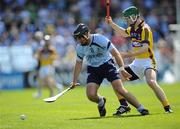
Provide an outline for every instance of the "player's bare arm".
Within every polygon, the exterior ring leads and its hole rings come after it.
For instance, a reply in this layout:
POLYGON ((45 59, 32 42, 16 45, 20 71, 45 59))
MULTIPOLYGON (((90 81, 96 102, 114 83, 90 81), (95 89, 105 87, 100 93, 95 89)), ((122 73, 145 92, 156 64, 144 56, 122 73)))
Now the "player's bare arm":
POLYGON ((120 68, 120 73, 125 80, 130 80, 128 79, 132 76, 124 69, 124 63, 121 55, 118 51, 118 50, 114 48, 114 49, 111 50, 111 53, 114 57, 116 61, 116 62, 120 68))
POLYGON ((148 44, 143 44, 143 46, 137 51, 132 51, 124 52, 120 52, 122 56, 122 58, 126 58, 135 57, 136 56, 147 52, 149 47, 148 44))
POLYGON ((112 27, 118 34, 124 37, 128 37, 128 35, 125 31, 125 29, 119 26, 115 23, 113 21, 111 17, 106 17, 105 19, 106 23, 112 27))
POLYGON ((73 89, 75 86, 76 86, 79 74, 80 74, 82 67, 83 61, 79 61, 77 60, 74 67, 73 76, 73 81, 71 85, 73 89))
POLYGON ((124 67, 124 63, 121 55, 116 48, 113 48, 111 51, 111 53, 114 57, 119 67, 124 67))

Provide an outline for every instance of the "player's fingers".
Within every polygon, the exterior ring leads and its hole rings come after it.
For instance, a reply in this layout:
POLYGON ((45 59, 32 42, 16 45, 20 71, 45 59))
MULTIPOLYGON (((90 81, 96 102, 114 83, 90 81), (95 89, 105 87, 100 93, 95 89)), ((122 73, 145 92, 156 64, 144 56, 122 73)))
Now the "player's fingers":
POLYGON ((130 77, 131 79, 132 75, 127 72, 122 72, 123 77, 128 81, 130 77))
POLYGON ((111 21, 111 17, 110 16, 106 16, 105 19, 106 23, 108 23, 108 25, 111 21))
POLYGON ((108 25, 108 19, 106 15, 105 21, 108 25))
POLYGON ((125 72, 125 73, 127 76, 131 76, 131 74, 126 71, 125 72))
POLYGON ((132 76, 132 75, 128 73, 127 78, 131 78, 132 76))
POLYGON ((70 85, 71 90, 72 89, 76 87, 75 83, 76 84, 77 83, 71 82, 70 85))
POLYGON ((70 84, 70 88, 72 89, 79 85, 80 85, 80 83, 76 83, 72 82, 70 84))
POLYGON ((121 79, 124 81, 127 81, 127 77, 122 73, 120 72, 121 79))
POLYGON ((133 76, 126 71, 124 70, 120 72, 122 73, 124 77, 129 78, 133 76))
POLYGON ((122 81, 129 81, 129 78, 125 77, 126 76, 121 76, 122 81))
POLYGON ((127 72, 126 73, 127 78, 131 78, 133 76, 127 72))

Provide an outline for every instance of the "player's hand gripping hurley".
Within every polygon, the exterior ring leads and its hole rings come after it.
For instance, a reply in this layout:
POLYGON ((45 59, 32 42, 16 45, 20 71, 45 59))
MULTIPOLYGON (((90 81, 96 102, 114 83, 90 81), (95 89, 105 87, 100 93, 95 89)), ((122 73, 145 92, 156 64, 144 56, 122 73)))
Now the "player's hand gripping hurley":
MULTIPOLYGON (((58 94, 52 97, 47 98, 43 99, 44 101, 49 103, 54 102, 60 97, 62 96, 69 91, 75 87, 72 87, 72 85, 66 89, 58 94)), ((76 85, 80 85, 78 82, 76 85)))

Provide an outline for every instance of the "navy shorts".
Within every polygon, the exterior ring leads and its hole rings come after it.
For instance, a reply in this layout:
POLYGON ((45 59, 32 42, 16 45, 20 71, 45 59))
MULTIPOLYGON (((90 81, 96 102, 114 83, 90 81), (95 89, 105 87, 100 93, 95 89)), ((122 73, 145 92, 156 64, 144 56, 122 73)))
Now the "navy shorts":
POLYGON ((87 83, 88 83, 92 82, 97 84, 100 85, 105 78, 110 82, 114 81, 115 80, 120 79, 120 76, 118 71, 117 70, 113 60, 111 58, 109 61, 103 64, 98 67, 94 67, 88 66, 87 69, 88 75, 87 79, 87 83))

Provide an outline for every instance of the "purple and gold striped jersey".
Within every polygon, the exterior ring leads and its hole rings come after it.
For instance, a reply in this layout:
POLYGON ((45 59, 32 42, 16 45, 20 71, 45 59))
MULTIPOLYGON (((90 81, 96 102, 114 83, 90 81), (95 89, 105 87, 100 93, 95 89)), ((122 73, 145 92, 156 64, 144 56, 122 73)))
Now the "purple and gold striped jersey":
POLYGON ((56 48, 50 47, 47 49, 45 49, 43 48, 38 51, 38 55, 40 62, 40 66, 43 66, 52 65, 55 60, 57 59, 58 55, 55 49, 56 48))
POLYGON ((126 32, 131 39, 131 43, 132 45, 133 51, 138 51, 143 45, 144 44, 148 44, 149 47, 147 52, 144 53, 136 56, 135 58, 140 59, 150 58, 151 59, 153 64, 155 65, 156 64, 153 50, 153 35, 151 29, 148 24, 147 24, 143 21, 137 26, 133 25, 129 26, 126 30, 126 32))

